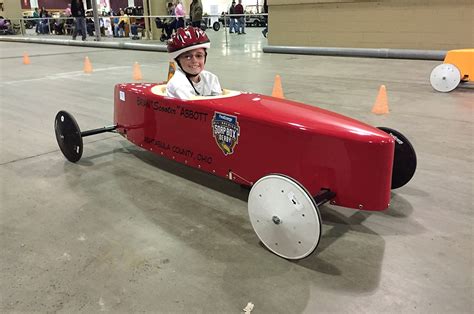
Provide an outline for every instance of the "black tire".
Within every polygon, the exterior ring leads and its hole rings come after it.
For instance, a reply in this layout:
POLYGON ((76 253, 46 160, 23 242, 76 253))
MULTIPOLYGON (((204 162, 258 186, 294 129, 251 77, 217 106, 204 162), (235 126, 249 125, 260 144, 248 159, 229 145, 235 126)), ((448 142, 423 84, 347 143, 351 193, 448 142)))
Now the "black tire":
POLYGON ((56 114, 54 126, 55 130, 56 140, 63 154, 69 161, 74 163, 80 160, 83 150, 83 144, 81 132, 79 127, 76 121, 72 115, 65 111, 61 111, 56 114))
POLYGON ((412 145, 406 137, 396 130, 385 127, 377 127, 381 130, 389 134, 394 138, 395 142, 395 148, 393 165, 391 189, 396 189, 403 186, 409 182, 414 175, 417 165, 417 159, 415 151, 412 145))
POLYGON ((259 21, 257 20, 256 20, 252 22, 252 26, 255 27, 259 27, 260 25, 259 21))
POLYGON ((219 22, 214 22, 213 25, 213 30, 215 31, 219 31, 221 26, 219 22))

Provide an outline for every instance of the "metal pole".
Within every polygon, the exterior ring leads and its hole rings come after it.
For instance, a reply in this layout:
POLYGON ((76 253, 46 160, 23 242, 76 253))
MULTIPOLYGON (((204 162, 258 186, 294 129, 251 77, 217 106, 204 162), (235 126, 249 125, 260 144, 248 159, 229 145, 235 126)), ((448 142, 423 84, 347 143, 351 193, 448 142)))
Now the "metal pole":
POLYGON ((152 39, 151 30, 151 24, 149 16, 151 15, 150 13, 151 11, 150 4, 148 0, 144 0, 143 3, 144 12, 143 12, 145 24, 145 34, 146 39, 150 40, 152 39))
POLYGON ((401 49, 392 49, 386 48, 382 49, 372 48, 353 48, 331 47, 305 47, 283 46, 265 46, 261 49, 266 53, 275 53, 292 54, 313 55, 337 56, 352 57, 365 57, 384 58, 407 59, 436 60, 444 60, 447 51, 435 50, 423 50, 401 49))
POLYGON ((225 37, 226 47, 228 44, 227 32, 227 28, 226 21, 227 13, 224 12, 224 19, 223 17, 224 23, 224 27, 225 37))
POLYGON ((22 36, 25 36, 26 34, 26 30, 25 21, 23 17, 19 22, 20 22, 20 29, 22 36))
MULTIPOLYGON (((92 5, 94 22, 95 32, 95 41, 100 41, 101 39, 100 26, 99 22, 97 6, 97 2, 96 0, 92 0, 92 5)), ((87 30, 86 31, 87 33, 87 30)))

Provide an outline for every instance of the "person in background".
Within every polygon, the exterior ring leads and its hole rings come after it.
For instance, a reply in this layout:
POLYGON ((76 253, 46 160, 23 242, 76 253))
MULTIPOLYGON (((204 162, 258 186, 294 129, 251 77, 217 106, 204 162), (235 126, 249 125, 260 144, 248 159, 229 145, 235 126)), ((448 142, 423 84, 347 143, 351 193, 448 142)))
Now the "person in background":
POLYGON ((70 17, 72 13, 71 10, 71 4, 68 4, 68 5, 64 12, 64 16, 69 17, 70 17))
POLYGON ((66 17, 64 11, 59 13, 61 14, 60 15, 58 19, 54 19, 53 27, 54 33, 54 34, 59 35, 64 35, 64 27, 66 19, 64 18, 66 17))
POLYGON ((35 8, 33 13, 34 23, 36 26, 35 31, 38 35, 39 31, 40 19, 39 20, 39 16, 40 18, 38 8, 35 8))
MULTIPOLYGON (((237 20, 235 16, 230 16, 229 18, 230 22, 229 29, 229 33, 239 32, 238 31, 238 27, 237 20)), ((232 1, 232 3, 229 9, 229 14, 233 15, 234 13, 235 15, 235 1, 232 1)))
POLYGON ((72 16, 71 4, 68 4, 68 7, 65 9, 64 14, 67 18, 64 20, 63 29, 63 33, 66 35, 71 35, 73 31, 74 27, 73 28, 74 23, 74 19, 72 16))
POLYGON ((176 29, 179 28, 184 27, 185 21, 184 22, 185 13, 183 5, 181 0, 177 0, 176 2, 175 11, 175 15, 177 20, 176 23, 176 29))
POLYGON ((111 9, 106 6, 108 5, 104 4, 103 3, 102 12, 102 16, 109 16, 110 14, 111 9))
POLYGON ((87 34, 92 37, 93 36, 94 36, 95 27, 93 19, 93 14, 90 10, 89 12, 86 12, 86 26, 87 34))
POLYGON ((72 39, 75 40, 78 33, 79 32, 81 32, 83 42, 84 40, 85 42, 87 35, 85 16, 84 4, 82 0, 72 0, 71 3, 71 13, 72 15, 75 19, 75 27, 72 35, 72 39))
POLYGON ((114 35, 111 18, 109 17, 109 13, 105 12, 103 15, 102 20, 103 18, 104 32, 105 36, 112 36, 114 35))
POLYGON ((0 29, 2 32, 2 34, 13 34, 13 30, 11 28, 11 21, 7 19, 6 19, 2 16, 0 16, 0 29))
POLYGON ((175 8, 172 2, 167 3, 167 15, 169 16, 162 20, 165 26, 164 28, 166 33, 167 39, 169 39, 174 31, 177 29, 176 24, 177 26, 177 21, 175 17, 175 8))
POLYGON ((64 11, 63 15, 65 18, 66 19, 62 19, 62 30, 63 34, 68 35, 69 33, 67 32, 71 29, 71 25, 70 18, 72 14, 71 9, 71 4, 68 4, 68 5, 64 11))
POLYGON ((50 30, 49 19, 48 19, 50 16, 48 12, 45 8, 46 7, 42 7, 39 12, 39 17, 41 18, 39 24, 39 33, 44 34, 50 33, 50 30))
POLYGON ((266 39, 268 31, 268 9, 267 0, 264 0, 263 9, 263 13, 266 13, 267 15, 264 17, 265 21, 265 29, 261 31, 263 35, 266 39))
POLYGON ((222 94, 222 88, 216 75, 204 70, 207 57, 207 51, 210 47, 210 41, 205 32, 199 28, 190 26, 186 28, 179 28, 168 42, 167 49, 171 60, 175 61, 179 67, 167 84, 166 92, 168 96, 183 99, 189 99, 195 96, 216 96, 222 94))
POLYGON ((124 37, 125 35, 125 31, 126 25, 129 25, 129 19, 127 13, 126 15, 123 9, 121 9, 120 12, 120 17, 118 23, 117 22, 114 26, 114 36, 119 37, 124 37))
MULTIPOLYGON (((111 8, 111 13, 112 19, 111 17, 112 25, 113 26, 115 26, 117 23, 118 25, 119 19, 118 15, 120 15, 120 11, 123 9, 121 8, 120 7, 118 11, 113 11, 111 8)), ((115 27, 112 28, 114 28, 113 32, 114 30, 114 37, 115 35, 115 27)))
POLYGON ((234 10, 235 14, 239 14, 239 15, 235 17, 238 19, 238 23, 237 27, 238 31, 238 34, 246 34, 245 31, 245 21, 244 10, 242 4, 242 0, 239 0, 239 3, 236 5, 234 10))
POLYGON ((201 27, 202 16, 203 14, 203 9, 202 5, 201 0, 194 0, 191 2, 190 9, 190 17, 192 26, 197 27, 201 27))

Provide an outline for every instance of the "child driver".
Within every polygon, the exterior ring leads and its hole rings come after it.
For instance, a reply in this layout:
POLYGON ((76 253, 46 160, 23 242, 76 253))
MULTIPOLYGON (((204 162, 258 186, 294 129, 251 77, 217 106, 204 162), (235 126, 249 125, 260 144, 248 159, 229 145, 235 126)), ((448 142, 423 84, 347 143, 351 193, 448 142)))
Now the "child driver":
POLYGON ((192 27, 178 29, 168 42, 167 49, 171 60, 175 61, 179 67, 167 84, 167 96, 184 99, 189 99, 195 96, 214 96, 222 94, 222 90, 217 76, 209 72, 204 70, 207 54, 207 49, 210 48, 210 41, 206 34, 200 28, 192 27))

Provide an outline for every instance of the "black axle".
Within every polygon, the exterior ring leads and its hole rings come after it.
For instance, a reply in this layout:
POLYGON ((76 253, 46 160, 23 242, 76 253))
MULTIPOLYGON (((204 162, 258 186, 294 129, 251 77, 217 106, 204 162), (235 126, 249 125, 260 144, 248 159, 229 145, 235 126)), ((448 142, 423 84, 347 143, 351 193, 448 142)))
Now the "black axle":
POLYGON ((315 196, 313 198, 316 203, 318 207, 324 204, 332 199, 336 196, 336 193, 328 189, 323 189, 325 188, 321 189, 319 193, 315 196))
POLYGON ((93 129, 81 132, 81 137, 85 137, 102 133, 107 132, 113 132, 117 127, 117 125, 114 125, 110 126, 106 126, 101 128, 93 129))

